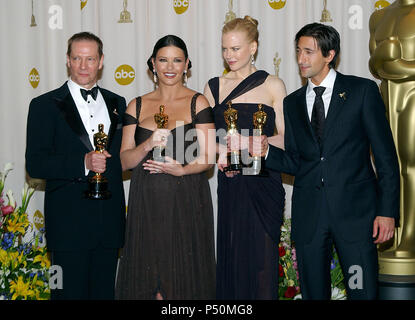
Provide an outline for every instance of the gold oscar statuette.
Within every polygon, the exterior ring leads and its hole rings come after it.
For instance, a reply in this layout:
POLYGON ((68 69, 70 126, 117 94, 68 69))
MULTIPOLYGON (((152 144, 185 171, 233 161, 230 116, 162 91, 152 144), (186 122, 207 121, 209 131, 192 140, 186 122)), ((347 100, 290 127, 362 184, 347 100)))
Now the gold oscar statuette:
POLYGON ((119 23, 131 23, 133 22, 131 18, 131 13, 127 10, 128 2, 127 0, 123 0, 123 10, 120 14, 120 18, 118 22, 119 23))
MULTIPOLYGON (((95 173, 95 175, 88 180, 89 184, 89 188, 86 192, 87 198, 101 200, 108 199, 112 196, 109 190, 108 192, 108 181, 103 174, 99 173, 95 173)), ((102 153, 104 152, 107 146, 108 140, 108 136, 104 133, 103 128, 104 130, 104 125, 99 123, 98 128, 98 132, 93 136, 94 140, 95 152, 102 153)))
POLYGON ((279 77, 279 67, 281 62, 281 58, 278 58, 279 55, 277 51, 276 54, 273 60, 274 67, 275 73, 276 76, 279 77))
MULTIPOLYGON (((158 129, 166 129, 168 124, 168 115, 164 113, 165 106, 164 105, 160 105, 159 109, 159 113, 154 114, 154 120, 156 124, 158 129)), ((165 147, 164 145, 161 145, 153 147, 152 158, 155 161, 163 162, 165 161, 164 156, 165 158, 165 147)))
POLYGON ((225 20, 224 24, 225 24, 232 20, 236 18, 236 14, 232 11, 233 7, 233 0, 229 0, 228 7, 229 7, 229 11, 226 13, 225 20))
POLYGON ((415 50, 414 42, 415 36, 415 22, 414 18, 415 6, 415 0, 396 0, 395 2, 381 10, 374 11, 369 20, 370 38, 369 46, 370 52, 369 68, 372 74, 377 78, 381 80, 380 89, 385 106, 397 152, 400 168, 400 227, 396 229, 393 241, 379 246, 379 275, 406 276, 412 276, 415 282, 415 148, 414 142, 415 136, 415 50))
MULTIPOLYGON (((263 135, 263 129, 266 123, 267 119, 267 113, 263 109, 263 105, 258 103, 258 111, 255 112, 253 116, 253 124, 254 130, 253 134, 255 140, 255 137, 259 137, 263 135)), ((260 155, 255 155, 255 153, 252 157, 252 166, 248 172, 252 175, 264 176, 268 176, 269 174, 265 169, 265 158, 260 155)))
POLYGON ((323 0, 324 2, 324 7, 322 13, 320 22, 331 22, 334 20, 332 20, 330 12, 327 9, 327 0, 323 0))
MULTIPOLYGON (((224 113, 224 118, 227 125, 227 135, 233 135, 238 133, 237 123, 238 115, 237 110, 232 107, 232 101, 227 101, 228 109, 224 113)), ((225 172, 230 171, 241 171, 242 167, 240 157, 240 150, 231 150, 228 156, 228 166, 224 170, 225 172)))
POLYGON ((34 0, 32 0, 32 9, 31 22, 30 27, 35 27, 37 26, 34 14, 34 0))

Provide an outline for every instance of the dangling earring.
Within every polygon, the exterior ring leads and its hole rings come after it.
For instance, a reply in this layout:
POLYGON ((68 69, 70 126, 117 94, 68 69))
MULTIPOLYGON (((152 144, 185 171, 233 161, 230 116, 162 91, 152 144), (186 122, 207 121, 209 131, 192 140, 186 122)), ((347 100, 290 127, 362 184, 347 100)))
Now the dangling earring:
POLYGON ((184 86, 187 86, 187 80, 188 82, 187 74, 187 70, 185 70, 184 73, 183 82, 184 86))
POLYGON ((255 63, 254 56, 255 55, 251 54, 251 65, 254 65, 255 63))
POLYGON ((158 78, 157 77, 157 73, 154 67, 153 72, 153 80, 155 84, 157 84, 158 78))

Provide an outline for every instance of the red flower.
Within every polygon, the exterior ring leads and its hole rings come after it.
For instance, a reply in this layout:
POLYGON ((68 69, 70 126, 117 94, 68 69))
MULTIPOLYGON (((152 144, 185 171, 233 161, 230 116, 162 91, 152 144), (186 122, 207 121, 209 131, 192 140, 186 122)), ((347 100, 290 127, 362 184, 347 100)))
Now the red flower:
POLYGON ((13 208, 11 205, 6 205, 8 206, 3 206, 1 209, 2 212, 4 216, 11 214, 14 210, 14 206, 13 208))
POLYGON ((281 257, 285 256, 286 252, 284 248, 285 247, 280 246, 282 247, 279 247, 279 257, 281 257))
POLYGON ((279 264, 279 275, 280 277, 284 276, 284 272, 283 268, 281 264, 279 264))
POLYGON ((289 286, 284 294, 284 297, 289 298, 293 298, 296 294, 297 291, 295 287, 293 286, 289 286))

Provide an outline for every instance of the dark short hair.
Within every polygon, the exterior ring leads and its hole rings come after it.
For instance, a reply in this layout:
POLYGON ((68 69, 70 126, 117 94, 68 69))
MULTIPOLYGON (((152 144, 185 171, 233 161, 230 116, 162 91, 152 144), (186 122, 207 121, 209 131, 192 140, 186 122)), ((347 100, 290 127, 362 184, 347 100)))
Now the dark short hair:
MULTIPOLYGON (((149 59, 147 60, 147 64, 150 71, 153 72, 153 65, 151 60, 156 57, 157 53, 160 49, 165 47, 172 46, 182 49, 184 53, 186 61, 188 58, 188 53, 187 48, 185 43, 182 39, 177 36, 173 35, 166 35, 157 41, 154 47, 153 52, 149 59)), ((192 65, 191 66, 191 62, 189 59, 188 69, 190 69, 192 65)))
POLYGON ((295 37, 295 42, 297 46, 300 38, 304 36, 312 37, 316 40, 319 47, 324 57, 328 56, 330 50, 334 50, 335 54, 332 60, 329 64, 329 68, 335 68, 336 66, 337 59, 340 53, 340 36, 336 29, 330 26, 319 23, 312 23, 306 25, 302 28, 298 32, 295 37))
POLYGON ((93 34, 94 33, 86 32, 75 33, 68 41, 68 44, 67 55, 70 56, 72 47, 72 43, 76 41, 88 40, 89 41, 94 41, 97 43, 98 47, 98 53, 100 58, 102 57, 103 53, 103 44, 100 38, 93 34))

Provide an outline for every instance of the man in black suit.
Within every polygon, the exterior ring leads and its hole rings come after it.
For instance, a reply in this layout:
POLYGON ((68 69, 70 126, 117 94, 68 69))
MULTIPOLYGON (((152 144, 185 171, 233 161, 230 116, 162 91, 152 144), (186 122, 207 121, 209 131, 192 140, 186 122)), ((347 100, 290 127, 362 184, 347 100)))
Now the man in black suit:
POLYGON ((295 176, 292 199, 292 235, 297 252, 301 291, 304 299, 330 299, 330 262, 333 243, 338 253, 345 278, 348 299, 375 299, 377 295, 378 262, 376 245, 391 239, 399 219, 399 167, 391 131, 385 115, 385 108, 375 82, 362 78, 344 75, 334 70, 340 47, 340 36, 334 28, 322 24, 315 23, 304 26, 296 35, 297 60, 301 75, 309 80, 306 85, 286 97, 284 101, 285 141, 285 151, 269 145, 266 166, 295 176), (371 150, 373 154, 376 174, 371 163, 371 150))
POLYGON ((122 133, 122 119, 126 106, 125 99, 96 85, 99 71, 103 65, 102 41, 96 36, 87 32, 81 32, 72 36, 68 41, 67 62, 70 78, 63 86, 33 99, 30 103, 27 128, 26 169, 31 178, 46 179, 45 200, 45 215, 47 246, 52 258, 52 264, 62 267, 63 275, 63 289, 52 290, 51 299, 113 299, 118 250, 124 244, 125 204, 121 165, 119 156, 122 133), (103 173, 108 180, 108 187, 112 198, 104 200, 88 199, 84 195, 88 187, 87 179, 96 173, 103 173), (108 136, 107 150, 102 153, 94 152, 93 135, 98 132, 98 124, 104 124, 104 131, 108 136))

